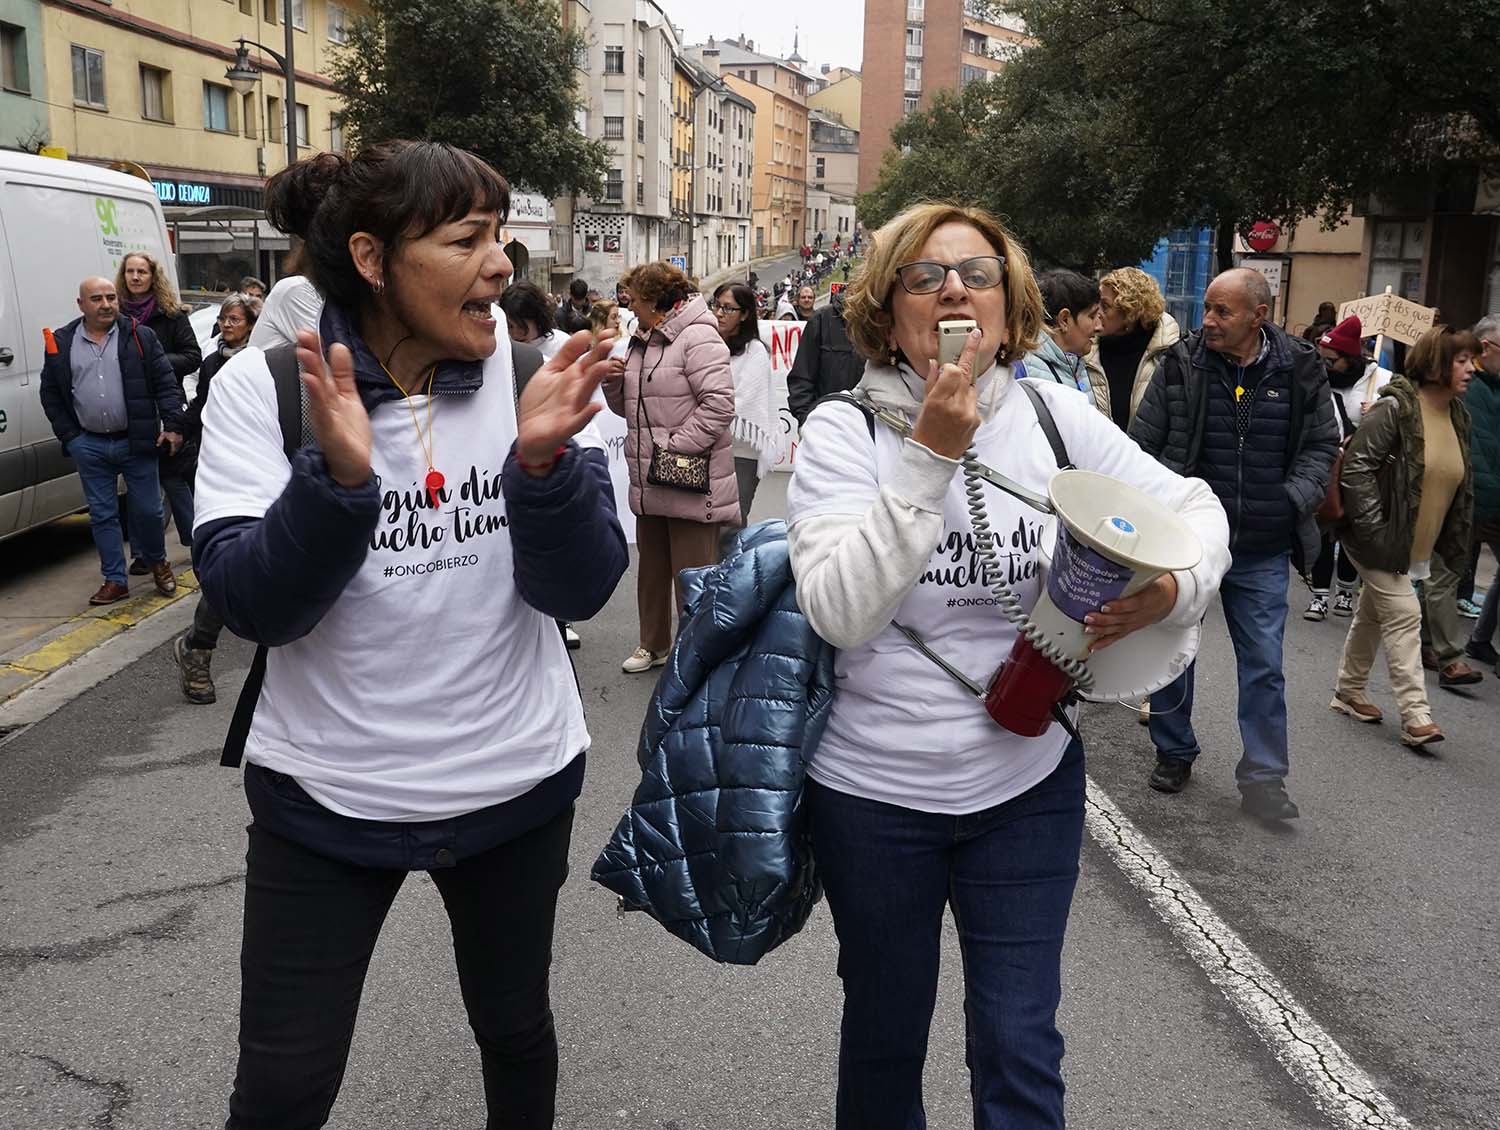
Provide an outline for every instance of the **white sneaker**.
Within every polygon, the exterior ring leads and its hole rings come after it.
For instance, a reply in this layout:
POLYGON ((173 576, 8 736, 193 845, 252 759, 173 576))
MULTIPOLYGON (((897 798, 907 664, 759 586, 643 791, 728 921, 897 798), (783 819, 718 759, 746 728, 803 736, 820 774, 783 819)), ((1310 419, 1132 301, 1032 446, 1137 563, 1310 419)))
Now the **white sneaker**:
POLYGON ((1328 597, 1324 594, 1314 594, 1311 599, 1307 608, 1303 615, 1304 620, 1316 622, 1322 621, 1327 617, 1329 608, 1328 597))
POLYGON ((644 672, 652 668, 664 666, 667 660, 667 653, 653 653, 644 648, 638 648, 624 660, 621 666, 622 671, 628 673, 639 673, 644 672))
POLYGON ((1352 590, 1340 589, 1335 598, 1333 609, 1333 615, 1343 617, 1350 617, 1354 615, 1356 604, 1356 596, 1352 590))

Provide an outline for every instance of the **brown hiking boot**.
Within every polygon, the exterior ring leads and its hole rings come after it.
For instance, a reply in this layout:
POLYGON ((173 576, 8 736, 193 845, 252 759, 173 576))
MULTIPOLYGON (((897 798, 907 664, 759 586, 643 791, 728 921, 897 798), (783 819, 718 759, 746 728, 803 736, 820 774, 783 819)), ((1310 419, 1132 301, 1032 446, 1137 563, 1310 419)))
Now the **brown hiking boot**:
POLYGON ((203 705, 216 703, 216 693, 211 674, 212 650, 195 649, 188 646, 188 635, 181 635, 174 642, 174 656, 179 667, 181 675, 180 683, 182 692, 189 702, 203 705))
POLYGON ((1379 707, 1367 700, 1337 692, 1329 708, 1363 723, 1380 723, 1384 717, 1379 707))
POLYGON ((164 596, 171 596, 175 594, 177 587, 175 577, 169 562, 163 561, 149 564, 149 569, 158 592, 164 596))

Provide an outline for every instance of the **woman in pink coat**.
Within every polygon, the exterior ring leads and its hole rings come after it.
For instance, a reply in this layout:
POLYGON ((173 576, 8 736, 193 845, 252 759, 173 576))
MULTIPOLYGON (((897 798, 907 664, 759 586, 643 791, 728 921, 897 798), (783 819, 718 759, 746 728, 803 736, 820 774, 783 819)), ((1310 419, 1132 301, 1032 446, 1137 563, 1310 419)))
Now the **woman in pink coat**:
POLYGON ((639 323, 631 339, 623 375, 602 385, 609 407, 627 421, 625 454, 630 480, 629 504, 637 518, 639 647, 621 663, 625 673, 643 672, 664 664, 672 639, 672 595, 680 609, 683 595, 675 579, 682 570, 716 563, 719 524, 739 521, 739 508, 730 429, 735 408, 729 351, 706 304, 683 272, 666 262, 652 262, 632 270, 623 280, 639 323))

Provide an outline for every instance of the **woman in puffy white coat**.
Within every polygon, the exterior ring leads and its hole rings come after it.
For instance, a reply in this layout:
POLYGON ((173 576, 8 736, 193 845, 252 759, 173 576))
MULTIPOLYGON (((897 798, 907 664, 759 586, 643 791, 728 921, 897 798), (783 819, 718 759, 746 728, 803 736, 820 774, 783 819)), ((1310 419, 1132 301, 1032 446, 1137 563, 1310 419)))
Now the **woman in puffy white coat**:
MULTIPOLYGON (((999 727, 976 699, 892 625, 915 629, 932 650, 973 679, 987 681, 1018 637, 996 606, 977 558, 959 461, 971 446, 982 463, 1042 494, 1057 466, 1034 409, 1013 378, 1013 365, 1037 344, 1041 301, 1022 249, 987 212, 927 203, 903 212, 881 231, 844 309, 851 341, 869 362, 856 393, 912 423, 910 438, 868 419, 855 405, 829 401, 812 412, 803 431, 788 501, 790 551, 801 607, 819 633, 838 647, 838 690, 828 726, 809 764, 808 800, 815 853, 840 943, 839 970, 845 993, 837 1102, 839 1130, 905 1130, 922 1125, 922 1070, 937 987, 943 912, 951 904, 963 953, 968 1045, 976 1128, 1063 1127, 1062 1039, 1056 1027, 1061 949, 1078 867, 1084 804, 1084 749, 1058 724, 1038 738, 1020 738, 999 727), (958 363, 938 367, 938 326, 951 318, 977 321, 958 363)), ((1087 618, 1098 648, 1161 620, 1184 626, 1197 623, 1229 563, 1227 520, 1208 485, 1163 469, 1074 390, 1038 385, 1075 464, 1142 488, 1182 516, 1204 544, 1200 565, 1168 575, 1087 618)), ((1044 515, 987 486, 984 499, 1008 585, 1028 608, 1038 599, 1039 548, 1052 533, 1044 515)))

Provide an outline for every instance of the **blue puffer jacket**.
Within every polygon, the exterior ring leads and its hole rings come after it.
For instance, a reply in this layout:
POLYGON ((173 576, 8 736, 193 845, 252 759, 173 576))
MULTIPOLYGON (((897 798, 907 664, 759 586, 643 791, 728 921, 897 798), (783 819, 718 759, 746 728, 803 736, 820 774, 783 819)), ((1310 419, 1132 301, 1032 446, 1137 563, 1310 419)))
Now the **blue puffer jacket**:
POLYGON ((625 908, 645 910, 672 932, 720 963, 751 964, 801 929, 822 892, 814 870, 803 798, 804 766, 826 724, 834 693, 833 648, 816 635, 797 605, 783 521, 769 521, 746 530, 722 565, 684 573, 687 607, 676 643, 649 705, 637 754, 644 776, 624 817, 593 867, 592 878, 621 896, 625 908))

